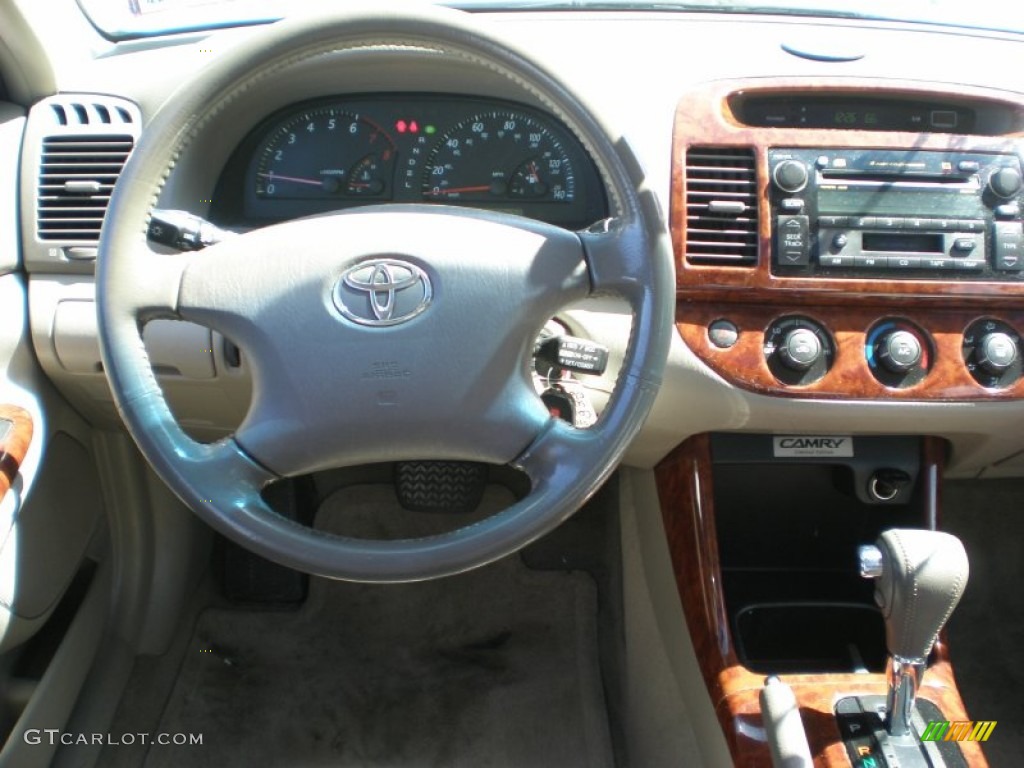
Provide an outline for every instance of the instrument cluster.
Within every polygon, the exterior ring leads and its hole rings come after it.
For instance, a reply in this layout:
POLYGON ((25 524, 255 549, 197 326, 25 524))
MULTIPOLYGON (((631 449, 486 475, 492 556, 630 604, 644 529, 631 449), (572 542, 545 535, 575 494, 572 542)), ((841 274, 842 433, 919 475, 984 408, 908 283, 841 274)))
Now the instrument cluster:
POLYGON ((481 208, 526 216, 568 228, 582 228, 607 215, 607 204, 595 165, 573 134, 553 117, 521 104, 461 96, 389 94, 385 95, 323 99, 291 106, 274 114, 257 126, 238 147, 221 178, 211 214, 220 222, 256 225, 369 204, 392 203, 433 203, 481 208))

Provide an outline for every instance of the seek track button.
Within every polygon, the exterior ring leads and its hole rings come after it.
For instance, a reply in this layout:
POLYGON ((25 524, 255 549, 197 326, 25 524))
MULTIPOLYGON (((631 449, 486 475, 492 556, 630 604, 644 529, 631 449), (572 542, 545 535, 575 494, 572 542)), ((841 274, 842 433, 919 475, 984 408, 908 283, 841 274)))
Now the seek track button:
POLYGON ((782 215, 777 217, 776 230, 778 260, 781 265, 803 266, 808 264, 810 255, 809 238, 809 217, 805 215, 782 215))

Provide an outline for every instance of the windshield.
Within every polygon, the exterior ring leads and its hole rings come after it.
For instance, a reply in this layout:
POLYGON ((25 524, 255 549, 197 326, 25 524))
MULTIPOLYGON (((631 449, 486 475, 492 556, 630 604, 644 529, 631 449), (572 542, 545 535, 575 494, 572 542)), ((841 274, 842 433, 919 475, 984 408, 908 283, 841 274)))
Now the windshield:
MULTIPOLYGON (((1024 4, 1002 0, 821 0, 706 0, 695 2, 667 0, 446 0, 434 4, 479 11, 508 11, 546 9, 584 10, 687 10, 699 12, 764 13, 841 18, 876 19, 938 24, 1019 33, 1024 33, 1024 4)), ((264 23, 284 17, 290 10, 323 0, 300 2, 293 0, 78 0, 82 9, 100 32, 113 40, 227 26, 264 23)), ((429 4, 433 0, 419 0, 429 4)))

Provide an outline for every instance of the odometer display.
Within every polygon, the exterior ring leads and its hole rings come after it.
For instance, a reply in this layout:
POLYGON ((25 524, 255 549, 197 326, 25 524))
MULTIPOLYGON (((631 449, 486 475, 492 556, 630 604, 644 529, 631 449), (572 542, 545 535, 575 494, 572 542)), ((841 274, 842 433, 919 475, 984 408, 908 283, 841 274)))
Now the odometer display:
POLYGON ((528 115, 512 111, 495 111, 475 115, 458 123, 443 134, 428 155, 423 171, 422 192, 425 200, 442 202, 451 201, 482 203, 507 201, 524 202, 572 202, 575 198, 576 179, 573 165, 562 143, 538 120, 528 115))

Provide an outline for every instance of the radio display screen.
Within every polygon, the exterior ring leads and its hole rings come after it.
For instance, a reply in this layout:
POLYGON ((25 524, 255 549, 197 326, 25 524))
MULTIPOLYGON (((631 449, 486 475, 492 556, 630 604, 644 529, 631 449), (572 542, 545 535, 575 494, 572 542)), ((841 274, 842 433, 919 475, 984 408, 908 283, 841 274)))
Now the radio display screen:
POLYGON ((944 254, 944 243, 941 234, 879 232, 863 232, 862 237, 862 247, 863 251, 910 253, 927 253, 944 254))
POLYGON ((862 215, 889 214, 912 215, 922 217, 943 217, 982 218, 984 211, 976 190, 970 190, 970 194, 961 194, 948 190, 936 191, 890 186, 858 187, 845 185, 827 186, 818 187, 818 214, 849 214, 862 215))

